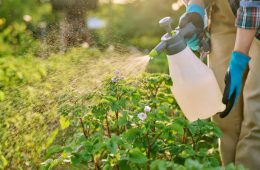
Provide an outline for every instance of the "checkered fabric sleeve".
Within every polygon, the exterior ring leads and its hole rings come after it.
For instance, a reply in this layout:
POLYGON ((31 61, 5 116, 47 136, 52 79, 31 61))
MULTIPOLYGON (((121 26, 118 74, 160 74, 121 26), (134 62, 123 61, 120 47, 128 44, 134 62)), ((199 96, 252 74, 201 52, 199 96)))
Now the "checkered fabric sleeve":
POLYGON ((241 0, 240 2, 240 6, 237 11, 237 16, 236 25, 238 28, 251 29, 256 29, 257 31, 256 36, 260 41, 260 0, 241 0))

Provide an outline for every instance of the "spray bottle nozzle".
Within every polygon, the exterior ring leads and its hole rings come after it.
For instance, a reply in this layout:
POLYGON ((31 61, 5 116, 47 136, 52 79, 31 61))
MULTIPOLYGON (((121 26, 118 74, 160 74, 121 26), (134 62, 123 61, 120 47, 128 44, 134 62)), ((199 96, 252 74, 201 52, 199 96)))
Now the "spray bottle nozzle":
POLYGON ((181 51, 186 48, 187 45, 185 39, 186 36, 191 34, 195 34, 197 31, 196 27, 191 23, 188 23, 185 27, 181 29, 175 30, 174 31, 171 27, 172 20, 173 21, 171 17, 165 17, 159 21, 160 26, 164 28, 167 32, 161 39, 161 42, 150 52, 149 56, 152 58, 161 55, 159 54, 165 50, 166 50, 166 53, 170 55, 175 54, 181 51))
MULTIPOLYGON (((164 28, 168 34, 168 35, 163 36, 166 37, 170 38, 172 35, 174 31, 171 26, 172 21, 173 21, 171 17, 166 17, 162 19, 159 22, 160 26, 164 28)), ((163 41, 157 45, 149 54, 152 60, 155 57, 159 56, 162 51, 167 47, 167 45, 166 41, 161 40, 163 41)))
POLYGON ((159 54, 157 50, 153 49, 149 54, 149 56, 152 60, 155 56, 156 58, 159 54))

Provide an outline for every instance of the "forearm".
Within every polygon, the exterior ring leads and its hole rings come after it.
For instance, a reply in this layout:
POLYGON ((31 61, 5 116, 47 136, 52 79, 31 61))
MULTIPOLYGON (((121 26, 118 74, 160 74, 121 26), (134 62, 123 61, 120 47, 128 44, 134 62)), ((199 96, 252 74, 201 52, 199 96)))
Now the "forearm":
POLYGON ((237 51, 242 53, 248 56, 249 56, 249 52, 250 48, 255 36, 256 32, 256 30, 254 29, 249 29, 237 28, 236 40, 235 45, 234 51, 237 51))
POLYGON ((259 33, 257 35, 257 29, 259 32, 260 27, 260 13, 259 0, 241 0, 239 9, 237 11, 237 17, 236 21, 237 33, 235 46, 234 50, 242 53, 248 56, 250 48, 255 36, 259 35, 259 33))

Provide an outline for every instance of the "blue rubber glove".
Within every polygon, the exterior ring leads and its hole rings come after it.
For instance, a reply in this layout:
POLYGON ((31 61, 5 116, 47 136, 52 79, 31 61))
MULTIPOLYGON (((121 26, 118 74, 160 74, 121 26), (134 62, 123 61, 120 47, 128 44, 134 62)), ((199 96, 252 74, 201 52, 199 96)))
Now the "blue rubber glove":
POLYGON ((226 109, 222 112, 220 113, 220 117, 223 118, 227 116, 232 109, 235 104, 236 103, 241 92, 243 79, 243 76, 246 69, 250 60, 251 59, 247 56, 239 52, 233 52, 231 56, 229 67, 226 74, 225 81, 226 86, 224 92, 223 99, 223 103, 226 104, 226 109))
MULTIPOLYGON (((186 13, 183 13, 185 14, 181 16, 179 23, 179 27, 182 28, 186 26, 186 24, 191 23, 198 29, 198 32, 202 32, 204 29, 204 20, 205 12, 204 8, 197 4, 189 4, 186 9, 186 13)), ((197 51, 200 49, 200 40, 198 34, 197 34, 187 37, 186 36, 188 46, 192 49, 192 50, 197 51)))

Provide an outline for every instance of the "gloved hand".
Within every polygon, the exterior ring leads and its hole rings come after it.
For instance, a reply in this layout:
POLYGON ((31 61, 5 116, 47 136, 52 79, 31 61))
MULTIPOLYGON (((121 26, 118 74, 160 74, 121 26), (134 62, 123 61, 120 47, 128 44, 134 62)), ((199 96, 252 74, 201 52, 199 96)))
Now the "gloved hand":
POLYGON ((225 82, 226 86, 225 88, 222 102, 226 105, 226 109, 222 112, 221 112, 219 116, 222 118, 226 117, 232 109, 235 104, 236 103, 241 92, 243 77, 245 71, 247 67, 250 60, 251 59, 247 56, 239 52, 233 52, 231 56, 230 64, 225 77, 225 82))
POLYGON ((192 50, 197 51, 200 49, 200 39, 199 34, 203 32, 204 28, 204 23, 205 9, 199 5, 197 4, 191 4, 187 6, 186 11, 181 17, 179 21, 179 27, 181 28, 185 27, 188 23, 192 23, 197 29, 198 30, 196 35, 189 35, 184 38, 186 39, 188 45, 192 50))

